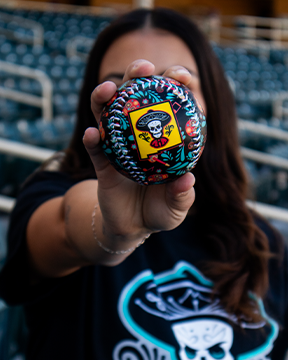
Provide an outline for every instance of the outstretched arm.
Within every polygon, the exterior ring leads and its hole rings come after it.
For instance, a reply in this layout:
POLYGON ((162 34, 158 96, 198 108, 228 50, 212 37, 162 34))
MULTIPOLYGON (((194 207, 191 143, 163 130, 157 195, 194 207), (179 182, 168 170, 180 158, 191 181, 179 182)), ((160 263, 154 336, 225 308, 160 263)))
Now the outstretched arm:
MULTIPOLYGON (((116 171, 111 165, 102 151, 100 145, 100 134, 96 128, 87 128, 83 140, 94 166, 98 179, 83 181, 70 188, 64 196, 52 199, 42 204, 33 214, 29 222, 27 230, 27 240, 30 259, 34 273, 42 276, 55 277, 67 275, 83 266, 99 264, 109 266, 113 266, 122 262, 131 252, 123 254, 110 254, 99 245, 98 240, 106 247, 114 251, 123 251, 136 247, 149 233, 176 228, 183 221, 194 200, 194 177, 190 172, 170 183, 160 185, 142 186, 128 179, 116 171), (94 233, 91 225, 93 211, 94 233)), ((98 122, 104 104, 114 95, 117 87, 114 83, 107 81, 96 88, 91 96, 92 110, 98 122)), ((152 75, 155 67, 149 62, 142 60, 129 65, 125 74, 124 80, 135 77, 152 75)), ((188 85, 191 75, 181 67, 174 67, 166 71, 166 75, 188 85)))

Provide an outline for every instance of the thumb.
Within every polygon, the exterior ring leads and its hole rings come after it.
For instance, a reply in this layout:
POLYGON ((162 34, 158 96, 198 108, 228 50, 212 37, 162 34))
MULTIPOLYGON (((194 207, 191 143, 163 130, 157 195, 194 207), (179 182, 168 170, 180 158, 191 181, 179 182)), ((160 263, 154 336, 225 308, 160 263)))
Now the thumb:
POLYGON ((109 161, 103 152, 100 143, 100 134, 98 129, 91 127, 87 128, 84 134, 83 141, 85 147, 89 155, 94 166, 96 172, 103 170, 108 164, 109 166, 109 161))
POLYGON ((174 215, 180 218, 185 217, 188 211, 192 205, 195 199, 195 193, 194 189, 195 179, 194 175, 189 172, 172 182, 167 184, 166 189, 166 199, 168 207, 173 211, 174 215))

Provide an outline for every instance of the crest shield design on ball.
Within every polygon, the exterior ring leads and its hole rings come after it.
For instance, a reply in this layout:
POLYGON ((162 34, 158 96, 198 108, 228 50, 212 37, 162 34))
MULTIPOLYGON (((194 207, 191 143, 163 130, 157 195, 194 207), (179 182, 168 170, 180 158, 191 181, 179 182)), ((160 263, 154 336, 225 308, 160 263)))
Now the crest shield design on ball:
POLYGON ((99 127, 104 152, 110 161, 119 172, 142 185, 157 184, 171 181, 194 168, 204 148, 206 137, 206 119, 203 111, 188 88, 174 80, 158 76, 152 76, 147 78, 139 78, 128 81, 119 88, 112 99, 103 110, 99 127))

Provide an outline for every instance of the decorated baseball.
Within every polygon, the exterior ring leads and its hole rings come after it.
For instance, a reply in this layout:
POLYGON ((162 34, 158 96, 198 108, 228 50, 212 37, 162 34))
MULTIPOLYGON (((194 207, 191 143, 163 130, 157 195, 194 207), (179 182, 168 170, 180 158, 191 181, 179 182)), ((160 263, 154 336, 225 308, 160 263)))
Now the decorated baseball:
POLYGON ((206 118, 201 106, 188 88, 173 79, 158 76, 153 76, 145 78, 138 78, 130 80, 123 84, 104 108, 102 114, 99 126, 103 151, 116 169, 124 175, 142 185, 159 184, 171 181, 193 169, 199 159, 204 148, 206 137, 206 118))

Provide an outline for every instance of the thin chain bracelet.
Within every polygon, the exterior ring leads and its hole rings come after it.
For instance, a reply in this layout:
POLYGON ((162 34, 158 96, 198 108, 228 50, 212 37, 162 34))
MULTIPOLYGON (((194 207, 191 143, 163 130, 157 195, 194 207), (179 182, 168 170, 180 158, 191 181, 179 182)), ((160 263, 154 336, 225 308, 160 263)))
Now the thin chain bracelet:
POLYGON ((126 254, 131 252, 135 250, 145 242, 148 237, 149 239, 150 234, 145 237, 138 243, 136 247, 130 248, 126 250, 120 250, 114 251, 104 246, 99 240, 96 235, 95 226, 95 217, 96 211, 99 206, 99 203, 97 203, 94 207, 94 209, 92 213, 92 221, 91 225, 94 238, 99 246, 105 251, 110 254, 119 255, 126 254))

